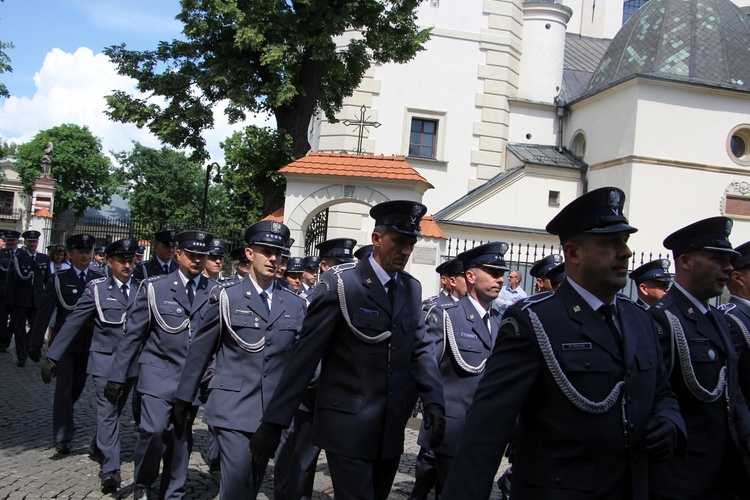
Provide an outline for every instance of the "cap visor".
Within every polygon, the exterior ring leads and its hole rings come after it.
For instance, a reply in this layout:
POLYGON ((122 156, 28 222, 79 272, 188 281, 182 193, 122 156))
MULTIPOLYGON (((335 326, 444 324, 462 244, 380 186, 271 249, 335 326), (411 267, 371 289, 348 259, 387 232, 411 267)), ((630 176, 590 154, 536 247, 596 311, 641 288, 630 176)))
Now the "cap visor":
POLYGON ((615 233, 620 232, 633 233, 638 231, 638 229, 634 227, 624 223, 620 223, 600 228, 593 228, 582 232, 585 233, 602 234, 615 233))
POLYGON ((741 254, 735 250, 730 248, 723 248, 719 247, 705 246, 707 247, 702 247, 698 249, 719 252, 724 253, 728 253, 735 256, 740 256, 741 254))

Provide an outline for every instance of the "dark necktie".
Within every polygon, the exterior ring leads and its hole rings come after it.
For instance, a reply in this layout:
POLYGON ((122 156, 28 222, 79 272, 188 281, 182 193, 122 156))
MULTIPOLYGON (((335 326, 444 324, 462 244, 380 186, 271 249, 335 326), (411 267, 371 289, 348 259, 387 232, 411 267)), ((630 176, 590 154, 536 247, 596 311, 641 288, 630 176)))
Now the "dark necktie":
POLYGON ((168 264, 164 264, 163 269, 165 274, 169 274, 169 266, 168 264))
POLYGON ((187 281, 186 285, 186 289, 189 301, 191 306, 192 306, 194 301, 195 295, 194 288, 193 290, 194 281, 195 280, 191 279, 187 281))
POLYGON ((490 326, 490 321, 489 323, 490 315, 487 311, 483 317, 483 322, 485 326, 487 329, 488 333, 492 334, 492 332, 490 326))
POLYGON ((604 320, 608 327, 612 335, 619 352, 622 352, 623 347, 622 340, 621 336, 615 324, 613 319, 615 311, 614 305, 610 304, 603 304, 597 311, 604 316, 604 320))
POLYGON ((392 308, 395 302, 396 290, 396 282, 395 278, 391 278, 386 284, 388 288, 387 290, 387 294, 392 308))
POLYGON ((268 295, 266 291, 263 291, 260 293, 260 297, 267 313, 270 314, 270 308, 268 302, 268 295))
MULTIPOLYGON (((127 284, 123 284, 121 287, 121 290, 127 302, 129 296, 128 293, 128 286, 127 284)), ((192 304, 192 301, 191 302, 192 304)))
POLYGON ((721 332, 721 330, 716 321, 713 315, 711 310, 709 309, 705 315, 706 317, 717 332, 721 332))
POLYGON ((79 278, 82 284, 85 284, 86 276, 85 272, 83 271, 81 271, 79 275, 79 278))

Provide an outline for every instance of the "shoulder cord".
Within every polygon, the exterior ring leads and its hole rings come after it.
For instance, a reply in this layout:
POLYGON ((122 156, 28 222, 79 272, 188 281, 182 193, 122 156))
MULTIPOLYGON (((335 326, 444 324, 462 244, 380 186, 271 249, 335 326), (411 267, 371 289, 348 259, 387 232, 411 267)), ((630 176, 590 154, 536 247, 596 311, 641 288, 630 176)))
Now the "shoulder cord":
POLYGON ((7 272, 10 268, 11 261, 13 260, 15 256, 12 254, 11 253, 10 258, 8 261, 8 267, 3 267, 0 263, 0 271, 3 272, 7 272))
POLYGON ((31 279, 32 281, 32 286, 33 284, 33 279, 35 274, 34 270, 30 271, 28 275, 24 276, 21 272, 19 266, 17 256, 14 256, 13 261, 14 259, 14 265, 16 273, 19 278, 20 279, 25 281, 31 279))
MULTIPOLYGON (((425 314, 425 328, 427 328, 427 324, 431 318, 437 323, 438 319, 436 314, 433 313, 437 306, 436 304, 432 304, 425 314)), ((445 327, 443 330, 443 343, 442 343, 440 356, 438 359, 438 363, 441 362, 445 355, 446 350, 445 327)))
POLYGON ((475 366, 469 365, 463 358, 460 353, 454 333, 451 320, 447 311, 443 311, 443 317, 445 336, 449 345, 454 358, 460 368, 469 374, 473 375, 477 375, 482 373, 485 367, 488 358, 483 359, 479 365, 475 366))
POLYGON ((122 315, 120 322, 107 321, 102 310, 100 301, 98 288, 95 283, 92 287, 93 289, 94 296, 96 308, 100 320, 103 324, 116 325, 124 325, 126 314, 126 310, 122 315))
POLYGON ((71 312, 76 307, 77 303, 72 305, 68 305, 64 299, 61 292, 59 278, 57 273, 55 273, 54 278, 55 285, 55 289, 57 294, 58 301, 63 308, 71 312))
POLYGON ((169 327, 160 314, 159 314, 153 289, 153 285, 150 281, 147 285, 147 299, 153 316, 160 328, 161 328, 166 332, 170 334, 176 334, 181 332, 190 326, 190 317, 186 318, 178 327, 169 327))
POLYGON ((693 395, 699 400, 706 403, 716 401, 721 395, 726 383, 726 378, 727 368, 726 364, 720 369, 717 385, 714 390, 710 392, 701 385, 697 380, 690 358, 690 353, 684 331, 678 318, 669 311, 665 311, 666 316, 669 321, 672 330, 675 347, 678 353, 682 371, 683 379, 687 387, 693 395))
POLYGON ((337 289, 341 312, 343 317, 349 328, 360 341, 370 344, 380 343, 391 338, 391 331, 386 331, 375 337, 370 337, 365 335, 353 326, 349 316, 347 307, 343 280, 336 273, 337 281, 338 279, 337 289))
POLYGON ((746 346, 750 349, 750 332, 741 320, 736 316, 732 314, 728 313, 726 315, 732 319, 737 325, 743 336, 746 346))
POLYGON ((251 353, 255 353, 263 351, 266 343, 265 336, 255 343, 249 343, 240 338, 231 327, 230 314, 231 314, 228 297, 225 289, 221 289, 219 296, 219 306, 220 310, 219 314, 220 330, 223 322, 232 338, 242 350, 251 353))
POLYGON ((538 341, 541 350, 550 371, 557 384, 563 393, 572 404, 584 412, 592 414, 603 414, 610 410, 616 403, 625 385, 625 381, 619 381, 614 387, 607 397, 601 402, 595 402, 591 401, 578 392, 566 376, 560 366, 555 356, 548 337, 540 320, 534 311, 528 309, 528 313, 538 341))

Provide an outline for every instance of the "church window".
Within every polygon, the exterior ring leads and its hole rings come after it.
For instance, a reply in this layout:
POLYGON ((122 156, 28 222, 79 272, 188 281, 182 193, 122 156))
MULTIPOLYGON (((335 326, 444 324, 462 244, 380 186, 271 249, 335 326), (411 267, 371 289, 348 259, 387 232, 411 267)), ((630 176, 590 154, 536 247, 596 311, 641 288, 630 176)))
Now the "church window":
POLYGON ((438 122, 434 120, 429 120, 418 118, 412 118, 411 123, 409 143, 409 156, 425 158, 436 158, 437 134, 438 122))
POLYGON ((626 0, 623 4, 623 17, 622 24, 624 25, 637 10, 644 5, 649 0, 626 0))
POLYGON ((560 191, 549 191, 548 196, 548 206, 553 207, 559 207, 560 205, 560 191))
POLYGON ((729 134, 727 145, 727 150, 731 159, 736 163, 745 166, 750 166, 750 125, 744 124, 733 129, 729 134))
POLYGON ((581 131, 577 131, 574 135, 571 141, 570 152, 576 157, 580 159, 584 158, 586 151, 586 139, 584 133, 581 131))

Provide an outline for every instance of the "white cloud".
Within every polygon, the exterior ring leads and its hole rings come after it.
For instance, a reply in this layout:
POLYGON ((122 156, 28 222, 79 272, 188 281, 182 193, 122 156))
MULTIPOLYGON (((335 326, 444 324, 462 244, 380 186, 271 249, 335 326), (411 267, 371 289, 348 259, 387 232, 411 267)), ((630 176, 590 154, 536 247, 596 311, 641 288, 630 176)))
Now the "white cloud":
MULTIPOLYGON (((32 98, 22 97, 11 97, 0 102, 0 137, 17 142, 28 142, 37 132, 65 123, 87 125, 94 135, 101 139, 105 151, 119 151, 131 149, 133 140, 150 147, 161 147, 159 140, 145 129, 138 129, 135 125, 112 122, 104 113, 106 106, 104 96, 111 94, 114 90, 122 90, 132 94, 136 93, 135 81, 117 74, 115 66, 103 53, 94 54, 89 48, 81 47, 73 55, 56 48, 48 53, 41 68, 34 76, 36 91, 32 98)), ((223 153, 218 144, 235 130, 241 129, 244 124, 229 125, 223 115, 223 106, 219 106, 214 112, 216 123, 214 129, 204 132, 213 161, 223 162, 223 153)), ((266 116, 251 117, 247 123, 274 126, 274 120, 268 121, 266 116)))

